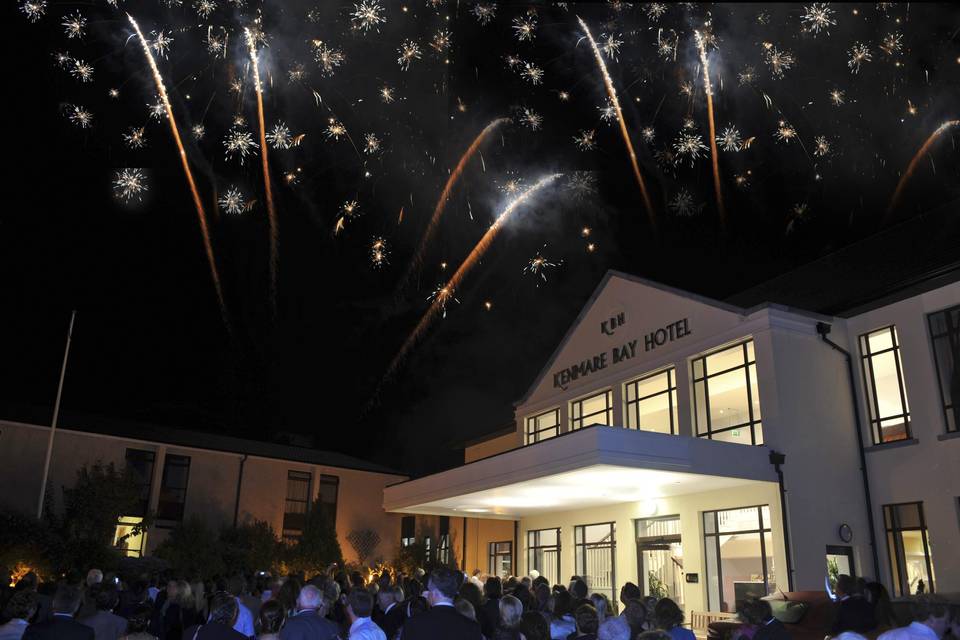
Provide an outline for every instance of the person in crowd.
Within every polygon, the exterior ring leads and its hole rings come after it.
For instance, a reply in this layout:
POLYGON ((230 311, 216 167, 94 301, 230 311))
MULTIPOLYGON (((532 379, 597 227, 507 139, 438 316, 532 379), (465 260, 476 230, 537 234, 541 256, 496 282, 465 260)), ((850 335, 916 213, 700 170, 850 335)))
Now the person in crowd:
POLYGON ((346 615, 350 624, 348 636, 348 640, 386 640, 386 636, 383 630, 371 619, 374 603, 373 596, 363 587, 355 584, 347 597, 346 615))
POLYGON ((635 584, 631 582, 626 582, 621 588, 619 596, 619 599, 622 605, 622 611, 625 611, 630 601, 643 599, 642 593, 639 587, 635 584))
MULTIPOLYGON (((898 626, 897 620, 894 612, 889 594, 884 585, 878 582, 868 582, 864 590, 864 595, 873 607, 874 618, 879 628, 890 628, 898 626)), ((959 636, 956 640, 960 640, 959 636)))
POLYGON ((654 609, 653 617, 657 628, 664 630, 669 634, 672 640, 695 640, 695 636, 692 630, 682 626, 684 619, 684 614, 675 601, 669 598, 662 598, 657 603, 654 609))
MULTIPOLYGON (((466 579, 460 586, 457 597, 455 600, 455 606, 462 601, 468 602, 471 606, 473 613, 472 619, 479 622, 478 615, 481 610, 482 604, 482 599, 481 590, 474 584, 466 579)), ((481 628, 484 626, 481 623, 481 628)))
POLYGON ((473 604, 469 601, 465 599, 457 598, 454 603, 454 607, 458 613, 471 620, 477 623, 476 610, 473 604))
POLYGON ((0 627, 0 640, 21 640, 30 620, 36 612, 38 605, 36 592, 22 589, 11 596, 4 606, 3 615, 8 621, 0 627))
POLYGON ((253 638, 255 633, 254 626, 254 618, 250 609, 241 601, 240 596, 245 592, 245 580, 240 576, 234 576, 227 580, 226 587, 226 591, 235 598, 238 606, 238 612, 237 619, 234 625, 233 629, 248 638, 253 638))
POLYGON ((280 634, 281 640, 336 640, 338 633, 338 628, 336 624, 324 616, 332 603, 326 599, 319 589, 312 585, 306 585, 300 590, 294 615, 290 616, 280 634))
POLYGON ((250 612, 253 620, 257 620, 260 607, 263 601, 260 597, 260 588, 265 586, 262 581, 253 580, 241 575, 236 578, 241 581, 241 592, 238 597, 240 601, 250 612))
POLYGON ((167 585, 166 596, 163 606, 159 613, 160 620, 159 633, 160 640, 176 640, 182 637, 185 628, 197 623, 197 615, 195 609, 195 602, 190 585, 184 580, 170 580, 167 585))
POLYGON ((572 596, 568 591, 564 590, 557 593, 553 596, 553 608, 551 613, 550 628, 550 635, 553 640, 564 640, 572 633, 576 632, 576 625, 572 610, 572 596))
POLYGON ((14 591, 18 592, 23 590, 30 591, 36 594, 37 598, 37 610, 30 622, 34 623, 48 621, 52 618, 52 598, 45 593, 40 593, 40 580, 38 575, 34 571, 30 571, 24 574, 14 587, 14 591))
POLYGON ((631 640, 631 634, 630 627, 624 618, 611 616, 600 625, 597 636, 599 640, 631 640))
POLYGON ((498 605, 499 609, 498 622, 497 627, 492 637, 493 640, 519 640, 521 637, 520 625, 523 612, 523 607, 519 599, 511 595, 506 595, 500 598, 498 605))
POLYGON ((834 618, 830 628, 830 635, 836 635, 846 631, 852 631, 863 634, 875 629, 877 625, 874 613, 874 607, 862 594, 857 587, 857 581, 849 575, 842 574, 837 577, 836 585, 834 591, 837 597, 834 614, 834 618))
POLYGON ((435 640, 441 638, 456 638, 460 640, 483 640, 479 624, 458 614, 454 608, 453 601, 457 594, 460 580, 456 571, 442 567, 433 570, 429 577, 425 594, 431 608, 425 613, 411 617, 405 622, 402 634, 403 640, 435 640))
POLYGON ((535 584, 533 595, 533 610, 543 613, 548 613, 548 602, 551 596, 550 588, 548 584, 542 582, 535 584))
POLYGON ((33 624, 28 627, 22 636, 23 640, 95 640, 94 630, 76 621, 74 616, 81 606, 82 592, 77 586, 64 583, 59 586, 52 600, 52 616, 50 620, 33 624))
POLYGON ((401 605, 404 599, 403 589, 399 586, 388 586, 379 591, 377 597, 379 607, 382 612, 379 624, 383 630, 388 640, 393 640, 403 623, 403 608, 401 605))
POLYGON ((235 596, 226 592, 217 592, 211 600, 209 616, 206 622, 188 627, 183 633, 182 640, 245 640, 246 636, 234 630, 234 625, 238 616, 239 608, 235 596))
POLYGON ((280 640, 280 634, 286 622, 286 614, 282 605, 277 600, 270 600, 262 604, 259 610, 256 627, 257 629, 257 640, 280 640))
POLYGON ((481 573, 480 569, 475 569, 469 579, 470 581, 483 590, 484 583, 481 577, 481 573))
POLYGON ((97 610, 95 590, 99 588, 103 583, 104 575, 100 569, 92 568, 87 573, 84 580, 83 594, 83 598, 80 609, 77 613, 76 618, 80 620, 87 618, 95 614, 97 610))
POLYGON ((119 593, 119 603, 115 611, 120 617, 128 618, 132 615, 133 611, 142 605, 151 603, 147 589, 149 583, 145 580, 138 580, 133 582, 130 588, 119 593))
POLYGON ((939 596, 928 594, 923 594, 914 600, 912 606, 913 622, 906 626, 890 630, 880 635, 878 640, 939 640, 943 638, 949 628, 954 629, 951 625, 951 614, 946 600, 939 596))
POLYGON ((594 593, 590 595, 589 600, 596 610, 600 624, 602 625, 610 613, 610 602, 606 595, 599 593, 594 593))
POLYGON ((790 634, 784 625, 773 616, 770 603, 765 600, 750 597, 743 606, 749 620, 756 625, 756 631, 753 635, 753 640, 790 640, 790 634))
POLYGON ((156 602, 161 590, 157 587, 158 581, 157 576, 151 576, 148 583, 147 590, 148 596, 152 602, 156 603, 156 602))
POLYGON ((132 610, 127 619, 127 628, 126 635, 121 638, 121 640, 156 640, 155 636, 149 633, 148 629, 152 619, 153 607, 149 603, 142 604, 132 610))
POLYGON ((597 611, 592 604, 585 603, 580 605, 576 608, 574 616, 576 625, 576 632, 568 636, 568 640, 597 640, 597 633, 599 629, 599 620, 597 611))
POLYGON ((621 616, 627 623, 630 628, 632 637, 636 637, 639 634, 647 630, 647 611, 645 606, 640 599, 627 599, 624 611, 621 616))
POLYGON ((550 640, 550 627, 547 619, 541 611, 529 611, 523 613, 519 627, 520 632, 526 640, 550 640))
POLYGON ((483 635, 488 638, 492 636, 498 624, 500 616, 499 602, 503 594, 503 587, 501 579, 495 576, 490 576, 483 585, 483 591, 485 599, 480 609, 477 610, 477 617, 480 624, 483 635))
POLYGON ((572 576, 568 589, 575 601, 576 600, 585 600, 588 595, 588 586, 586 581, 580 576, 572 576))
POLYGON ((276 595, 276 599, 284 606, 285 612, 288 618, 295 614, 300 593, 302 588, 299 580, 293 576, 289 576, 282 584, 276 595))
POLYGON ((94 630, 96 640, 117 640, 127 632, 127 619, 112 613, 118 602, 118 594, 113 585, 106 583, 97 583, 88 590, 88 595, 95 603, 95 613, 79 621, 94 630))

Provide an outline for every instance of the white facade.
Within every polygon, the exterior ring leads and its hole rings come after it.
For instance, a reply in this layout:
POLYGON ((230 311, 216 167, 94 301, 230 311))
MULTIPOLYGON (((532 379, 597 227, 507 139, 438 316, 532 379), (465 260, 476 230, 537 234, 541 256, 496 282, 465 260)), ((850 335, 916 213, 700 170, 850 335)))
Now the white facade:
MULTIPOLYGON (((651 590, 649 571, 669 554, 673 569, 654 568, 657 579, 670 576, 669 593, 690 610, 728 610, 748 589, 823 589, 828 551, 843 571, 879 578, 894 592, 884 524, 884 504, 922 502, 936 591, 960 591, 960 536, 957 501, 960 491, 960 438, 947 431, 926 314, 960 304, 959 282, 848 318, 834 318, 774 305, 743 309, 610 271, 516 409, 516 432, 468 449, 463 467, 386 488, 384 506, 391 511, 514 520, 515 572, 527 573, 532 531, 559 529, 560 549, 548 549, 550 560, 559 555, 560 582, 584 571, 603 544, 576 546, 577 526, 614 522, 616 543, 611 570, 592 577, 594 589, 614 594, 628 580, 651 590), (896 324, 909 412, 909 438, 874 446, 858 342, 859 335, 896 324), (872 501, 878 568, 874 564, 853 402, 857 402, 872 501), (760 506, 765 532, 713 536, 710 527, 749 520, 760 506), (857 388, 852 397, 846 358, 820 338, 818 323, 831 325, 829 338, 851 354, 857 388), (770 453, 782 454, 783 492, 770 453), (708 357, 733 344, 736 348, 708 357)), ((915 569, 918 532, 900 533, 902 560, 915 569)))

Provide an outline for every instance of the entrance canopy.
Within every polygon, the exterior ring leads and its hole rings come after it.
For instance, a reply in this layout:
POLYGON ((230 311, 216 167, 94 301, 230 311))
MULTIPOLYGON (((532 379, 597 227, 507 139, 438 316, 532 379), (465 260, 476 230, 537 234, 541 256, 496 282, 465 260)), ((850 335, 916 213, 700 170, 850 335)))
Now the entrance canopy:
POLYGON ((701 439, 597 425, 479 460, 451 470, 389 486, 384 490, 384 510, 394 512, 504 519, 515 519, 527 516, 730 488, 760 481, 777 482, 776 474, 768 459, 770 449, 701 439))

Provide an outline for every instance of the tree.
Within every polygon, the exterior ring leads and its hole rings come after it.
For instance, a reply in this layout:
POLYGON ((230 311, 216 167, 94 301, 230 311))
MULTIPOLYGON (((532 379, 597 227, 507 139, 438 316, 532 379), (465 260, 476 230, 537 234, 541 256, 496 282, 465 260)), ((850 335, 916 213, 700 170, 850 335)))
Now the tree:
POLYGON ((306 513, 303 532, 296 542, 286 547, 284 560, 287 570, 309 576, 322 572, 332 563, 343 564, 342 553, 333 523, 328 517, 323 505, 315 502, 306 513))
POLYGON ((260 571, 271 571, 279 565, 280 542, 270 524, 264 521, 255 520, 235 527, 222 528, 219 538, 225 572, 229 575, 235 575, 260 571))
POLYGON ((225 568, 221 552, 221 548, 215 533, 203 520, 197 517, 191 517, 172 530, 169 535, 155 550, 155 555, 168 563, 172 571, 180 577, 206 579, 223 574, 225 568))

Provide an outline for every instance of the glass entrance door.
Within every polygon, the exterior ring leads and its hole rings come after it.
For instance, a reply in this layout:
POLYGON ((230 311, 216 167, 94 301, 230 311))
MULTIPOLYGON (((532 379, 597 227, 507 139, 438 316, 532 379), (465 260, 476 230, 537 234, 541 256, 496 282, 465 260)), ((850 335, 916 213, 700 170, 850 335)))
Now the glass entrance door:
POLYGON ((668 597, 682 607, 684 603, 683 596, 684 572, 682 543, 680 532, 680 521, 677 515, 667 517, 640 519, 636 521, 636 534, 639 582, 645 596, 668 597))

